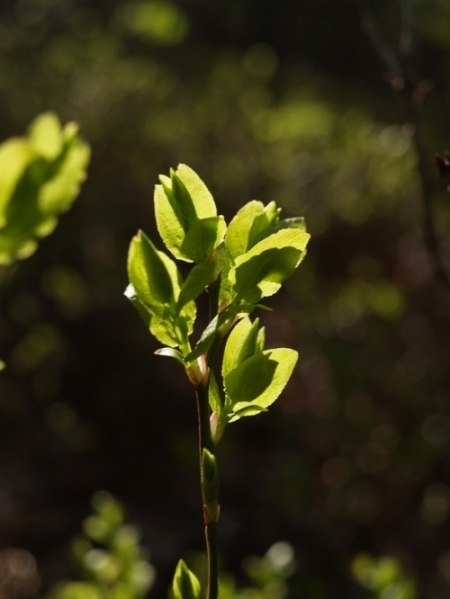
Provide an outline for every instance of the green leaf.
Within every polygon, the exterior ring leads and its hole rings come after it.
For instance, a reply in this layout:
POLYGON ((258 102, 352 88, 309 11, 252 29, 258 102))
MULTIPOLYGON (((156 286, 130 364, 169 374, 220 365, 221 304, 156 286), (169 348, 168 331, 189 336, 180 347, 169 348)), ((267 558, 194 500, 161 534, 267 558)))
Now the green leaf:
POLYGON ((162 239, 166 246, 176 258, 190 262, 195 261, 199 250, 195 245, 194 233, 185 241, 187 235, 194 226, 194 231, 200 231, 203 239, 202 244, 208 247, 219 237, 223 227, 219 222, 215 224, 207 222, 217 216, 217 210, 213 199, 208 189, 195 172, 185 165, 180 164, 176 171, 171 171, 171 178, 160 176, 161 185, 156 186, 154 198, 157 227, 162 239), (197 224, 201 220, 208 221, 203 225, 197 224))
POLYGON ((177 350, 176 350, 171 347, 164 347, 153 352, 157 355, 169 357, 173 358, 185 368, 187 366, 184 360, 183 355, 182 353, 177 350))
POLYGON ((4 370, 6 368, 6 364, 1 360, 0 361, 0 371, 4 370))
POLYGON ((177 177, 183 184, 187 190, 195 207, 198 218, 202 219, 212 217, 217 215, 217 209, 213 197, 205 184, 193 169, 184 164, 179 164, 179 165, 175 173, 177 177))
POLYGON ((186 235, 181 246, 182 253, 191 260, 198 263, 204 262, 212 253, 222 240, 226 231, 226 224, 222 216, 216 216, 199 220, 193 223, 186 235))
POLYGON ((128 261, 128 272, 132 287, 127 288, 126 294, 143 318, 153 335, 163 344, 173 347, 187 345, 187 338, 192 332, 195 320, 196 312, 195 303, 190 301, 179 310, 176 305, 180 290, 181 277, 175 263, 166 255, 156 249, 148 238, 140 231, 130 245, 128 261))
POLYGON ((256 346, 257 344, 257 348, 259 351, 263 351, 265 346, 265 327, 261 327, 258 332, 256 346))
POLYGON ((183 340, 187 338, 186 331, 186 326, 182 329, 180 326, 176 326, 172 312, 169 306, 167 306, 160 309, 156 309, 151 315, 149 327, 151 334, 163 344, 171 347, 182 346, 183 340))
POLYGON ((232 286, 229 277, 229 272, 233 265, 233 261, 223 241, 218 247, 216 252, 218 264, 218 268, 220 272, 219 305, 228 305, 232 299, 232 286))
MULTIPOLYGON (((186 361, 191 361, 206 353, 212 346, 218 335, 221 336, 221 330, 223 326, 226 326, 233 321, 236 316, 238 309, 235 305, 230 305, 216 316, 210 322, 202 334, 194 350, 186 356, 186 361)), ((227 333, 223 333, 224 336, 227 333)))
POLYGON ((238 300, 256 304, 260 299, 275 294, 285 280, 292 274, 305 255, 306 246, 310 236, 301 229, 283 229, 259 242, 248 252, 238 257, 235 262, 235 266, 230 270, 229 277, 238 300))
POLYGON ((229 336, 225 348, 222 366, 222 375, 224 378, 231 372, 237 368, 239 364, 250 357, 255 353, 257 346, 256 346, 259 324, 258 319, 252 324, 249 318, 245 317, 234 327, 229 336))
POLYGON ((224 380, 225 388, 228 399, 235 413, 244 408, 248 407, 252 404, 261 408, 267 408, 278 398, 289 380, 298 358, 298 352, 285 348, 280 348, 257 353, 243 362, 234 370, 227 375, 224 380))
POLYGON ((201 587, 197 578, 188 568, 183 560, 179 560, 173 580, 173 589, 174 599, 200 599, 201 595, 201 587))
POLYGON ((226 237, 226 246, 232 258, 235 259, 239 256, 247 252, 259 241, 266 235, 274 232, 274 226, 278 221, 280 211, 272 201, 266 208, 260 201, 253 200, 240 209, 229 225, 226 237))
POLYGON ((293 218, 283 219, 277 224, 275 228, 275 232, 279 230, 288 229, 298 229, 302 230, 306 232, 306 228, 305 219, 302 217, 291 217, 293 218))
POLYGON ((214 275, 216 270, 216 264, 215 260, 211 260, 209 263, 202 265, 197 265, 192 268, 182 285, 178 299, 178 309, 180 309, 190 301, 195 300, 211 283, 214 279, 214 275))
POLYGON ((172 279, 167 268, 167 261, 162 258, 163 253, 156 250, 153 244, 143 232, 141 230, 133 239, 131 243, 128 258, 128 273, 129 279, 133 286, 139 299, 148 306, 159 308, 163 305, 168 304, 175 304, 175 299, 172 279))
POLYGON ((209 403, 211 410, 217 414, 219 414, 221 410, 223 405, 223 401, 216 379, 213 371, 211 369, 210 373, 209 384, 208 397, 209 403))
POLYGON ((232 423, 238 420, 243 417, 248 416, 252 416, 257 415, 263 412, 268 412, 267 408, 262 407, 252 403, 247 406, 234 411, 228 422, 232 423))
POLYGON ((196 359, 207 352, 210 348, 218 333, 219 321, 221 314, 218 314, 210 322, 203 332, 193 351, 192 351, 186 356, 186 360, 190 362, 196 359))

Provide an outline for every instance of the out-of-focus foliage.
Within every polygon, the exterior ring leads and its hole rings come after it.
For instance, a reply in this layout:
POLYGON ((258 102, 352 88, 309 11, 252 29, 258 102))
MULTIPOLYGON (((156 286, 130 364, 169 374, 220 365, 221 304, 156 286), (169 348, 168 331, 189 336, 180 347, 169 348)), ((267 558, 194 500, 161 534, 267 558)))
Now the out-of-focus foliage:
POLYGON ((379 559, 376 559, 368 554, 360 554, 353 560, 352 567, 352 572, 356 580, 363 586, 373 592, 373 596, 377 599, 416 599, 418 595, 415 582, 405 574, 399 561, 395 558, 386 556, 379 559))
POLYGON ((78 127, 73 121, 62 128, 57 116, 52 113, 45 113, 35 119, 29 128, 27 137, 9 139, 0 146, 0 264, 8 264, 16 259, 29 257, 37 248, 37 240, 46 236, 54 230, 59 215, 68 210, 78 193, 82 182, 85 178, 90 153, 89 146, 78 137, 78 127))
POLYGON ((287 579, 294 573, 296 566, 294 556, 294 551, 291 545, 285 542, 278 542, 271 546, 263 557, 251 556, 246 557, 242 564, 242 568, 252 585, 237 589, 235 579, 230 574, 222 574, 220 582, 220 599, 283 599, 288 596, 289 590, 287 579))
POLYGON ((124 523, 124 513, 121 504, 106 492, 98 492, 93 496, 92 505, 95 512, 83 522, 83 535, 74 539, 72 545, 73 556, 82 582, 61 582, 49 595, 47 599, 142 599, 153 584, 156 575, 153 567, 149 562, 145 551, 140 545, 140 535, 136 528, 124 523))

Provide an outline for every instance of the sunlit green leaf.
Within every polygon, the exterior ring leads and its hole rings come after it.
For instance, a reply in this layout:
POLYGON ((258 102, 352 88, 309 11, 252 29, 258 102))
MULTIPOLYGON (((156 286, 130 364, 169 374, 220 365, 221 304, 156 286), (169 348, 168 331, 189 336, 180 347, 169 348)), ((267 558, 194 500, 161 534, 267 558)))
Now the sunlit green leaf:
POLYGON ((230 419, 229 418, 229 423, 233 423, 243 417, 248 416, 252 416, 257 415, 263 412, 268 412, 267 408, 257 405, 253 403, 248 404, 248 405, 237 410, 234 410, 230 419))
POLYGON ((132 287, 127 289, 126 294, 146 322, 152 334, 162 343, 171 347, 186 344, 188 336, 192 333, 196 312, 195 302, 189 301, 179 310, 176 305, 180 290, 181 277, 175 263, 164 253, 158 251, 141 231, 131 242, 128 261, 128 272, 132 287), (134 291, 138 301, 133 296, 134 291), (144 316, 147 310, 148 317, 144 316))
POLYGON ((129 279, 135 290, 139 299, 145 304, 151 307, 158 307, 165 304, 175 304, 174 290, 171 277, 167 269, 166 262, 162 257, 162 252, 157 251, 153 244, 141 230, 133 239, 130 246, 128 261, 128 273, 129 279))
POLYGON ((259 407, 266 408, 272 404, 279 396, 288 382, 298 358, 297 352, 286 347, 257 353, 243 362, 225 377, 224 381, 226 393, 235 413, 253 404, 259 407))
POLYGON ((236 369, 239 364, 250 357, 255 353, 259 324, 258 319, 252 324, 249 318, 244 318, 234 327, 229 336, 226 344, 222 366, 222 375, 224 378, 231 372, 236 369))
POLYGON ((216 216, 199 220, 193 223, 186 235, 181 246, 181 250, 184 256, 188 256, 192 260, 197 263, 204 262, 212 253, 222 240, 226 231, 226 224, 222 216, 216 216))
POLYGON ((233 285, 233 290, 239 301, 244 301, 250 303, 256 303, 262 298, 276 293, 282 284, 294 271, 305 255, 306 246, 310 236, 301 229, 284 229, 264 239, 258 243, 248 252, 238 257, 235 262, 235 266, 230 270, 229 278, 233 285))
POLYGON ((222 408, 223 402, 217 382, 213 371, 211 370, 210 374, 209 385, 209 395, 208 397, 211 410, 217 414, 219 414, 222 408))
POLYGON ((272 201, 266 208, 260 201, 253 200, 240 209, 229 225, 226 237, 226 246, 232 258, 234 259, 247 252, 259 241, 263 238, 265 232, 272 233, 274 225, 278 222, 278 216, 280 211, 272 201))
POLYGON ((158 230, 166 246, 176 258, 187 261, 200 261, 204 259, 207 249, 218 244, 223 236, 224 232, 222 222, 214 220, 217 215, 217 210, 213 199, 209 191, 203 182, 194 171, 185 165, 180 164, 176 171, 172 171, 170 177, 160 176, 161 185, 155 187, 155 211, 158 230), (197 247, 195 243, 196 236, 200 236, 197 247), (205 220, 204 225, 199 225, 200 220, 205 220))

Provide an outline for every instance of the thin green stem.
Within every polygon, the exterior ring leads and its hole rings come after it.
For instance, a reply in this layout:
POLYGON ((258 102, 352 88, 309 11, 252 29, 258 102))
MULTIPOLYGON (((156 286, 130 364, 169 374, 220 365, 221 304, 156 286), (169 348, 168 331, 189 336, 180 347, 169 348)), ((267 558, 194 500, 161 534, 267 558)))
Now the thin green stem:
MULTIPOLYGON (((216 522, 211 522, 209 517, 208 510, 203 496, 203 513, 204 519, 207 554, 208 570, 208 582, 207 599, 218 599, 218 556, 217 533, 216 522)), ((208 399, 208 385, 196 388, 197 408, 198 412, 199 432, 199 447, 200 465, 201 485, 203 490, 204 482, 204 475, 202 457, 203 453, 203 449, 207 449, 210 453, 214 455, 214 444, 212 438, 210 423, 210 413, 208 399)))

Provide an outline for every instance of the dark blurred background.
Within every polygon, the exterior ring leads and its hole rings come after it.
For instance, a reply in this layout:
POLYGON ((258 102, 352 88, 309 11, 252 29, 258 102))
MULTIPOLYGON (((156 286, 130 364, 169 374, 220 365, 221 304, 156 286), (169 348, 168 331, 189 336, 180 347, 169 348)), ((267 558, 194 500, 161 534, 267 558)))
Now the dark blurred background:
POLYGON ((419 173, 408 104, 361 25, 358 5, 350 0, 291 1, 247 0, 3 0, 0 7, 0 137, 23 134, 29 121, 42 111, 55 110, 63 121, 76 120, 94 152, 88 178, 75 205, 31 259, 0 270, 0 354, 9 366, 0 378, 0 548, 22 547, 36 556, 44 594, 58 579, 71 576, 68 543, 89 511, 89 497, 100 488, 110 491, 125 505, 130 519, 140 526, 159 576, 150 596, 164 597, 177 560, 191 550, 204 548, 198 479, 195 400, 178 364, 152 355, 157 346, 124 296, 128 241, 142 227, 162 249, 155 228, 152 196, 157 177, 183 161, 196 170, 213 192, 220 211, 228 219, 248 200, 277 201, 285 216, 304 215, 312 238, 306 260, 278 296, 268 302, 275 311, 260 313, 270 346, 285 345, 298 349, 301 358, 288 389, 269 413, 230 426, 219 448, 222 510, 220 536, 224 567, 238 575, 240 562, 247 554, 263 554, 274 541, 286 540, 295 547, 298 563, 293 595, 316 599, 365 597, 350 573, 349 563, 361 552, 396 555, 417 582, 422 597, 450 598, 450 307, 449 286, 434 277, 435 265, 423 241, 426 217, 420 189, 425 176, 443 263, 450 255, 450 198, 433 165, 433 155, 450 147, 450 4, 444 0, 372 1, 374 16, 386 43, 395 50, 402 27, 401 11, 409 4, 416 6, 417 40, 407 67, 412 86, 430 90, 418 113, 426 170, 419 173))

